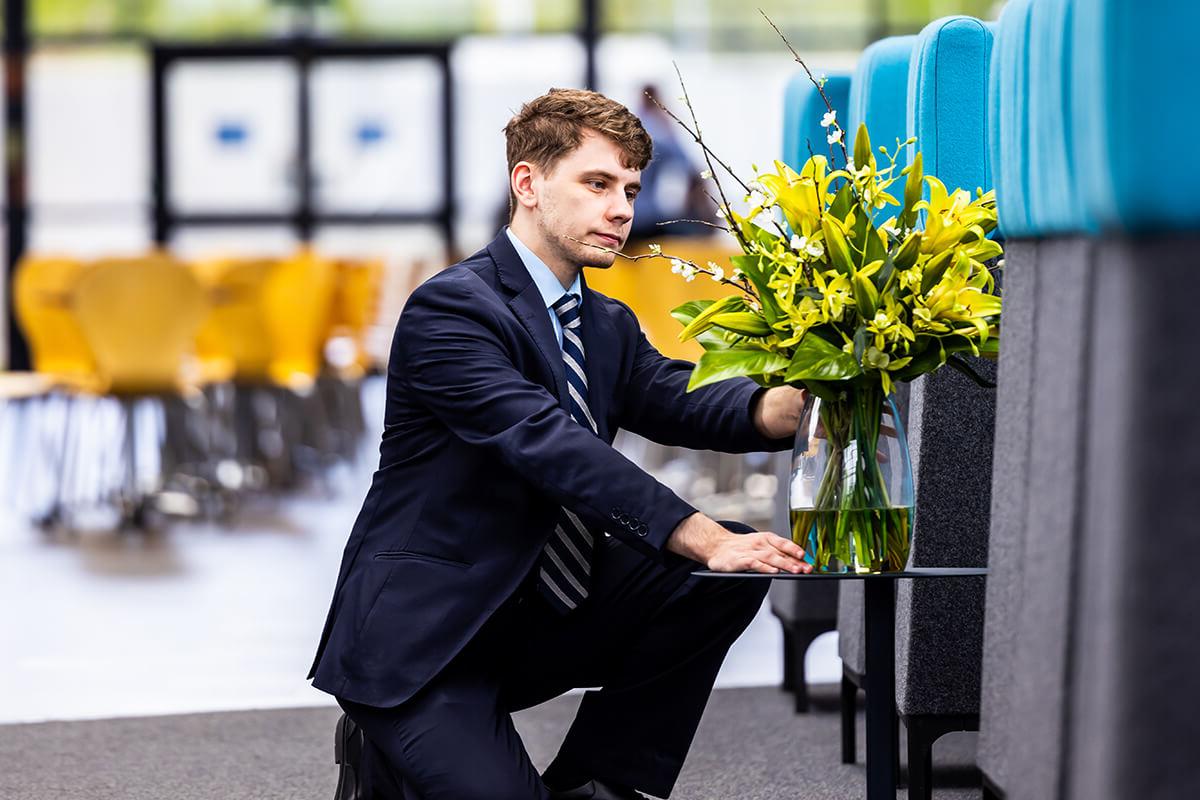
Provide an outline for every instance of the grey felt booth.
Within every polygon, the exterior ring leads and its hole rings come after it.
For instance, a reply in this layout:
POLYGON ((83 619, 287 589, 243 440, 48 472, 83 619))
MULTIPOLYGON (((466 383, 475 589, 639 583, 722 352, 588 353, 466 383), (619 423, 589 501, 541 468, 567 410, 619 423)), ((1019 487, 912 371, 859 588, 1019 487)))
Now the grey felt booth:
POLYGON ((1065 730, 1069 764, 1064 795, 1072 800, 1200 798, 1200 588, 1195 555, 1200 538, 1196 500, 1200 469, 1200 359, 1197 355, 1195 283, 1200 234, 1170 237, 1102 241, 1096 248, 1092 285, 1087 366, 1091 383, 1079 402, 1087 409, 1076 510, 1083 529, 1072 586, 1076 619, 1065 730))
MULTIPOLYGON (((1001 606, 989 610, 987 626, 987 713, 981 717, 981 765, 989 782, 1010 798, 1059 797, 1064 751, 1064 718, 1067 713, 1072 582, 1077 579, 1080 526, 1078 495, 1083 465, 1083 432, 1090 423, 1086 410, 1088 338, 1092 315, 1090 300, 1094 243, 1086 238, 1043 239, 1027 251, 1009 251, 1019 283, 1026 263, 1013 257, 1034 252, 1032 286, 1018 287, 1033 293, 1030 389, 1025 453, 1003 451, 1006 462, 997 462, 1001 473, 993 558, 995 591, 1001 606), (1014 515, 1025 492, 1024 524, 1014 515), (1012 509, 1001 507, 1006 500, 1014 503, 1012 509)), ((1020 398, 1013 398, 1014 408, 1007 409, 1015 440, 1021 439, 1020 398)), ((1005 387, 1006 396, 1019 391, 1020 367, 1015 365, 1017 386, 1005 387)), ((1010 355, 1002 348, 1001 361, 1007 370, 1010 355)), ((1020 358, 1020 335, 1011 356, 1020 358)), ((1019 308, 1022 295, 1019 290, 1011 301, 1019 308)), ((998 438, 1010 432, 997 430, 998 438)))
POLYGON ((1037 285, 1037 242, 1033 240, 1008 240, 1003 279, 1002 346, 998 364, 996 434, 994 442, 989 545, 989 573, 986 584, 984 654, 981 689, 981 726, 977 759, 980 767, 996 786, 1007 785, 1016 766, 1011 762, 1011 737, 1019 733, 1009 697, 1015 678, 1011 654, 1015 648, 1017 627, 1012 623, 1021 604, 1021 567, 1024 557, 1028 464, 1032 417, 1033 354, 1036 333, 1034 307, 1037 285))

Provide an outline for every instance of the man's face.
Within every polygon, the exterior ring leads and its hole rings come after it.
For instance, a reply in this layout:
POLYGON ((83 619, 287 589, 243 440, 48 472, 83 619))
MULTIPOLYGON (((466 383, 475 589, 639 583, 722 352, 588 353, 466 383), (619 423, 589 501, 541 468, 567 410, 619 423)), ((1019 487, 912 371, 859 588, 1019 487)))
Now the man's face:
POLYGON ((531 209, 543 241, 563 260, 581 266, 610 267, 616 256, 580 242, 619 251, 626 241, 633 216, 633 204, 640 187, 640 171, 623 167, 620 148, 606 136, 586 131, 580 146, 557 162, 547 174, 535 169, 533 181, 537 204, 531 209))

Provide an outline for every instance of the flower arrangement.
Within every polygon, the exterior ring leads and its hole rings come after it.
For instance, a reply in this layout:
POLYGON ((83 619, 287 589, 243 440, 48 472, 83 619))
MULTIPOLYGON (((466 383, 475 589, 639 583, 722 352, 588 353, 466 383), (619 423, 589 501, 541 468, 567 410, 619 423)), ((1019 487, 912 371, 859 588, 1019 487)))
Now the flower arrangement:
MULTIPOLYGON (((719 300, 691 300, 671 312, 683 326, 680 340, 696 339, 705 349, 690 378, 688 390, 736 376, 748 376, 764 386, 795 384, 810 392, 811 418, 802 419, 795 458, 815 458, 802 491, 793 477, 792 519, 794 537, 822 570, 903 570, 907 558, 911 515, 911 472, 904 483, 883 439, 896 436, 899 421, 889 398, 897 381, 909 381, 948 364, 986 385, 962 355, 997 356, 1001 302, 992 270, 999 268, 1002 245, 988 237, 997 225, 994 192, 950 190, 935 176, 924 174, 914 138, 874 150, 866 125, 858 126, 851 151, 823 83, 787 44, 825 101, 828 155, 811 153, 798 172, 780 160, 745 183, 705 144, 685 87, 683 99, 692 115, 691 126, 660 105, 701 147, 708 167, 701 177, 714 181, 718 214, 743 251, 726 266, 675 258, 652 244, 648 257, 668 258, 673 271, 689 281, 702 274, 738 291, 719 300), (741 214, 730 206, 713 162, 742 188, 749 210, 741 214), (904 147, 913 149, 909 165, 897 166, 904 147)), ((900 437, 901 458, 907 466, 907 446, 900 437)))

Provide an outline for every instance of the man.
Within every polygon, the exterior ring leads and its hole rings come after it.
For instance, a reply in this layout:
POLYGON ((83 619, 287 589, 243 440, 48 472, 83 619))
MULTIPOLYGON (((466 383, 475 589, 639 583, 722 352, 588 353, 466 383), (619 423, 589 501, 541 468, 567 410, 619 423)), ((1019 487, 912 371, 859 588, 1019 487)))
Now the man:
POLYGON ((609 446, 619 427, 667 444, 735 451, 787 449, 796 428, 803 392, 785 387, 764 390, 745 378, 686 393, 691 364, 666 359, 648 344, 629 308, 586 288, 581 267, 609 267, 629 231, 640 171, 650 159, 650 141, 637 118, 621 105, 588 90, 555 90, 525 105, 506 127, 512 221, 486 248, 417 288, 400 316, 391 350, 381 462, 348 542, 313 672, 315 686, 334 695, 346 713, 337 727, 338 797, 461 800, 624 799, 671 792, 725 653, 760 607, 767 581, 724 581, 691 576, 695 569, 807 572, 801 548, 772 532, 735 533, 701 514, 609 446), (554 763, 539 777, 514 728, 509 714, 579 687, 598 687, 587 695, 554 763))

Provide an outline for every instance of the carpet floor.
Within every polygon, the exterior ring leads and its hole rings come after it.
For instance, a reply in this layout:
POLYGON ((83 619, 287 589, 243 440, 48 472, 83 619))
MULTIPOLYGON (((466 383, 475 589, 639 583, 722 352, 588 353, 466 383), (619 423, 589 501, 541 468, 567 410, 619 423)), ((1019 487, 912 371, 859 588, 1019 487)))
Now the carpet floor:
MULTIPOLYGON (((325 800, 332 797, 337 775, 332 760, 333 729, 339 710, 328 708, 250 711, 0 726, 0 799, 15 800, 325 800)), ((680 800, 846 800, 865 796, 862 711, 858 724, 860 764, 841 765, 835 687, 814 687, 815 710, 805 715, 792 714, 789 697, 770 687, 716 690, 713 694, 672 798, 680 800)), ((515 720, 532 759, 540 769, 550 762, 581 698, 571 694, 517 714, 515 720)), ((935 798, 979 798, 972 734, 953 734, 940 740, 935 750, 935 798)))

